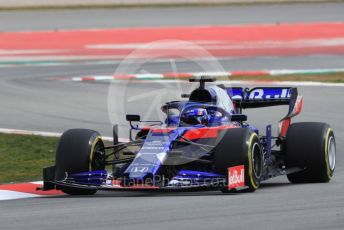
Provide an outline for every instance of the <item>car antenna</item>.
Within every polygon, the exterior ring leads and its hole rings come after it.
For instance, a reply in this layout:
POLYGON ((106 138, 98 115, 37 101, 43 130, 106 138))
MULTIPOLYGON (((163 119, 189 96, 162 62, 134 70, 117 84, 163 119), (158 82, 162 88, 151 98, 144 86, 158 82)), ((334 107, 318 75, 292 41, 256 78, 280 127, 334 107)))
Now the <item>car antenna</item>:
POLYGON ((216 80, 215 78, 205 77, 207 76, 202 76, 199 78, 191 78, 190 77, 189 82, 199 82, 200 84, 199 89, 204 89, 205 87, 205 82, 215 82, 216 80))

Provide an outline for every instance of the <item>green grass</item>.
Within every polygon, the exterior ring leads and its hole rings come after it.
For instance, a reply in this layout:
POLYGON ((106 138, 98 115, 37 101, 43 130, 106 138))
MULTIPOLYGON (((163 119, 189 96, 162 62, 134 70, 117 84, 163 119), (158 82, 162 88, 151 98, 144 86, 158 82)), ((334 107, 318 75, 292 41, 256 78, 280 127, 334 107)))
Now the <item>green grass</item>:
POLYGON ((0 134, 0 184, 15 182, 24 182, 38 180, 42 180, 42 168, 48 166, 53 165, 56 146, 59 138, 51 137, 47 137, 24 135, 0 134))

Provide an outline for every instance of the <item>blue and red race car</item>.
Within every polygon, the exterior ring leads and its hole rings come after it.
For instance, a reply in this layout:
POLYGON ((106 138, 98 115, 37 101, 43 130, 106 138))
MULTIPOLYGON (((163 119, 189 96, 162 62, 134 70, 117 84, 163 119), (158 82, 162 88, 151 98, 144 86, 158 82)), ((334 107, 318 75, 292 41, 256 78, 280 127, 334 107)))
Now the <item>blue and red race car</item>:
POLYGON ((270 178, 286 174, 291 183, 306 183, 329 182, 335 170, 336 148, 334 133, 328 124, 315 122, 291 123, 291 118, 299 114, 302 108, 302 99, 296 88, 284 87, 263 87, 251 89, 219 85, 205 86, 206 82, 212 82, 214 79, 200 77, 189 81, 199 82, 200 86, 187 95, 182 95, 186 100, 168 102, 162 106, 162 111, 166 116, 165 121, 141 121, 140 115, 126 115, 131 127, 130 143, 118 143, 118 135, 114 130, 114 143, 106 147, 98 132, 86 129, 74 129, 66 131, 60 139, 56 154, 55 165, 43 169, 44 186, 42 190, 59 189, 68 194, 75 195, 86 195, 93 194, 100 190, 139 190, 172 191, 199 190, 212 189, 224 191, 254 191, 259 188, 261 182, 270 178), (272 137, 270 124, 263 132, 247 122, 247 116, 243 114, 243 109, 285 105, 289 106, 289 112, 279 123, 279 134, 272 137))

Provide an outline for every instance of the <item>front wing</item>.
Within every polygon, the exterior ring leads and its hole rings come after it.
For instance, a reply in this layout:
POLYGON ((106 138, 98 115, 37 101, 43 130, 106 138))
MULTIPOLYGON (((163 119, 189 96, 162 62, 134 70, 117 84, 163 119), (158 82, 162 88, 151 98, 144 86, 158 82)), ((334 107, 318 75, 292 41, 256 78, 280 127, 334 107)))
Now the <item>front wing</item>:
MULTIPOLYGON (((186 191, 199 191, 220 190, 224 191, 229 190, 237 191, 245 189, 244 183, 238 184, 238 186, 233 186, 231 175, 230 172, 228 178, 216 178, 214 181, 214 178, 207 178, 196 183, 184 184, 176 183, 175 185, 155 186, 148 185, 142 184, 135 184, 128 186, 123 186, 123 182, 122 184, 121 181, 104 177, 97 183, 87 183, 81 182, 77 180, 70 180, 70 177, 67 176, 67 178, 63 180, 55 180, 54 176, 55 167, 53 166, 44 169, 43 187, 38 189, 45 190, 57 189, 66 188, 71 188, 87 190, 128 191, 155 191, 159 192, 163 191, 167 192, 186 191)), ((95 178, 89 177, 86 181, 95 181, 95 178)))

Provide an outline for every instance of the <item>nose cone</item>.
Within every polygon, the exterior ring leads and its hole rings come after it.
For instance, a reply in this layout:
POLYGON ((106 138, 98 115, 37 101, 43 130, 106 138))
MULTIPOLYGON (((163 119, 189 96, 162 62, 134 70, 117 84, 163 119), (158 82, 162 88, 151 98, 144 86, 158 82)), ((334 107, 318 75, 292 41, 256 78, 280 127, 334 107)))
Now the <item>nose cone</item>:
POLYGON ((171 143, 179 134, 173 130, 166 129, 160 129, 158 130, 151 130, 147 136, 145 142, 133 161, 130 165, 125 172, 129 177, 129 179, 138 180, 144 180, 147 175, 155 175, 160 167, 163 163, 167 155, 170 150, 171 143))

